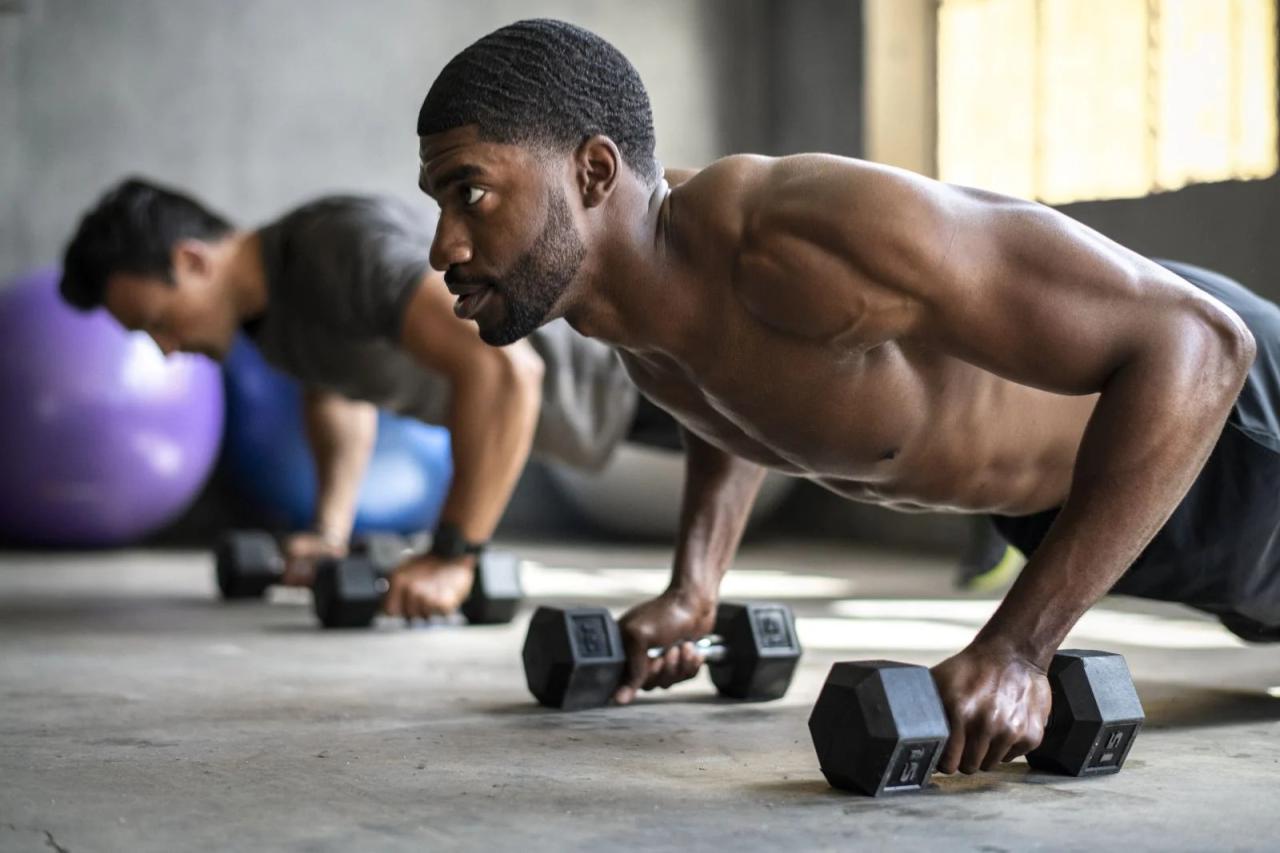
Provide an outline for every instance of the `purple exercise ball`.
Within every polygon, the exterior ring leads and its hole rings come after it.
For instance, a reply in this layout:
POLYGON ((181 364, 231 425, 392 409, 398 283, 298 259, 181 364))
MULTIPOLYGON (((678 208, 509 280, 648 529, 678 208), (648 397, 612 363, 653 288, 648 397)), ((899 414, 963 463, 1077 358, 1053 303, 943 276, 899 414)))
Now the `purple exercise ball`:
POLYGON ((63 302, 58 292, 59 271, 45 268, 0 286, 0 539, 29 544, 88 546, 121 544, 140 538, 179 516, 198 494, 216 458, 223 427, 224 399, 220 373, 215 363, 198 356, 174 355, 166 359, 146 334, 125 332, 104 310, 82 313, 63 302))

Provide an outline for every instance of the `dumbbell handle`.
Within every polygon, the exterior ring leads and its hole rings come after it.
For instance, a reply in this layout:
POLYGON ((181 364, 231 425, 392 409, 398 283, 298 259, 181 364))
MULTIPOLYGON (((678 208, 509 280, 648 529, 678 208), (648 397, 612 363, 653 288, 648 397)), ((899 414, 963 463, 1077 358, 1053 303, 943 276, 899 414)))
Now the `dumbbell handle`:
MULTIPOLYGON (((725 661, 729 655, 729 648, 724 642, 724 638, 719 635, 711 634, 694 641, 695 650, 701 653, 707 663, 717 663, 725 661)), ((665 655, 668 649, 660 647, 652 647, 646 650, 646 654, 649 659, 656 659, 665 655)))

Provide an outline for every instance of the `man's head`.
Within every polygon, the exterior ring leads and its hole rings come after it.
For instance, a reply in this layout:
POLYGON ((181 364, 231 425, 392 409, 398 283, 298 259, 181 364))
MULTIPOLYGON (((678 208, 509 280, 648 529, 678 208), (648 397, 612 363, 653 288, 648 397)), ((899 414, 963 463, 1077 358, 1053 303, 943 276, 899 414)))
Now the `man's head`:
POLYGON ((81 310, 91 310, 103 305, 125 328, 147 332, 166 354, 173 351, 197 352, 219 359, 227 352, 240 321, 222 269, 226 254, 218 245, 234 233, 228 222, 188 196, 134 177, 109 190, 83 218, 65 251, 60 292, 66 301, 81 310))
POLYGON ((614 46, 584 29, 555 20, 527 20, 499 29, 466 48, 448 63, 428 92, 418 117, 422 165, 420 184, 442 207, 432 252, 432 265, 446 271, 446 283, 461 296, 458 313, 475 318, 485 341, 499 346, 518 340, 563 311, 562 299, 587 255, 593 233, 580 227, 586 212, 602 207, 623 179, 652 190, 661 173, 654 155, 654 132, 648 96, 636 70, 614 46))

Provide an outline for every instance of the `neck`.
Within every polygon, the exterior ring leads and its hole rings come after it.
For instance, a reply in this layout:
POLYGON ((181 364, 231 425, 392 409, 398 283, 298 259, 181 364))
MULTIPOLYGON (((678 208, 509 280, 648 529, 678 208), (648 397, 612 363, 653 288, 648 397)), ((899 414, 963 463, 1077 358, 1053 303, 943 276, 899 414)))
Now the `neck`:
POLYGON ((662 179, 652 191, 640 185, 619 188, 601 225, 602 239, 584 264, 563 316, 579 333, 627 350, 665 350, 679 341, 679 259, 672 250, 670 238, 671 198, 669 185, 662 179))
POLYGON ((262 315, 267 309, 269 294, 261 253, 261 246, 257 231, 237 231, 226 239, 221 250, 225 252, 222 277, 225 291, 232 300, 238 321, 242 324, 262 315))

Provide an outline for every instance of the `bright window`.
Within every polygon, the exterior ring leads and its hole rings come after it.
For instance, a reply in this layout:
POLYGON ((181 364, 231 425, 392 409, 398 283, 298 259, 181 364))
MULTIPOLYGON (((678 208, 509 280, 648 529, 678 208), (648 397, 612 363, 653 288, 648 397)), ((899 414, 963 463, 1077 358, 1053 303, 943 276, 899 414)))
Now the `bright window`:
POLYGON ((1196 182, 1267 177, 1277 171, 1276 0, 940 0, 937 23, 937 171, 941 179, 1054 203, 1085 199, 1139 196, 1196 182))

